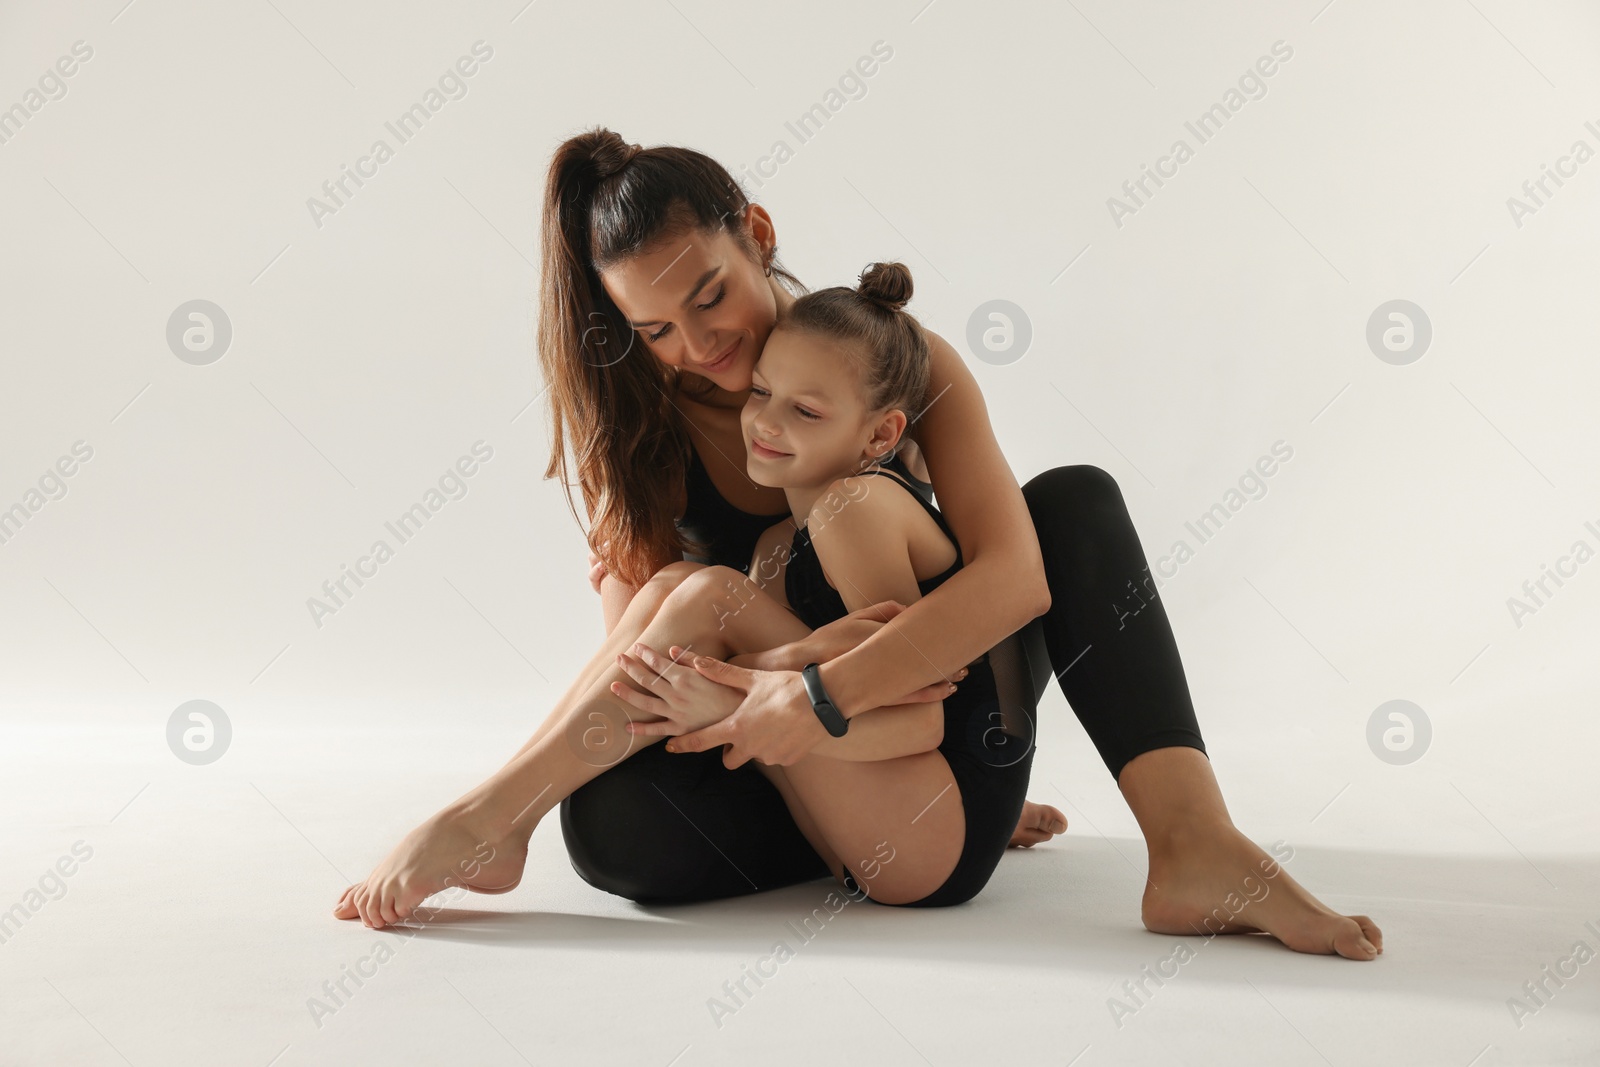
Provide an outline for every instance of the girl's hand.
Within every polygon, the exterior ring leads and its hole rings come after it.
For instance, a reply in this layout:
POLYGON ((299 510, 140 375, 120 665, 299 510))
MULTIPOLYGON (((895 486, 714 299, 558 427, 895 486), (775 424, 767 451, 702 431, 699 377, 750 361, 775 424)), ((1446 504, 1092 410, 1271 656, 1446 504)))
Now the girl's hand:
MULTIPOLYGON (((872 636, 893 618, 906 609, 898 601, 884 601, 853 612, 841 618, 825 624, 799 643, 812 658, 805 661, 825 662, 851 651, 872 636)), ((793 669, 805 666, 803 661, 793 669)))
POLYGON ((682 660, 695 658, 679 646, 672 646, 667 657, 641 643, 636 643, 631 650, 618 656, 619 665, 645 692, 634 689, 620 682, 613 682, 611 691, 637 710, 661 717, 661 721, 628 723, 628 731, 635 736, 674 736, 720 722, 738 708, 745 695, 705 677, 682 660))
POLYGON ((830 736, 813 710, 800 674, 792 671, 753 671, 706 657, 696 656, 691 661, 695 670, 720 683, 741 700, 735 712, 719 722, 669 742, 670 750, 680 752, 702 751, 725 745, 723 764, 733 770, 752 758, 763 764, 787 766, 797 762, 830 736))

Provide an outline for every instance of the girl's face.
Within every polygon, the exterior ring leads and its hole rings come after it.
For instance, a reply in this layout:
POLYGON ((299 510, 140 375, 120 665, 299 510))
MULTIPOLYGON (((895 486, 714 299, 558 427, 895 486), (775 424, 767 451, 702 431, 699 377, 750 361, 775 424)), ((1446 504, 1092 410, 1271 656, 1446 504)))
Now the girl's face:
POLYGON ((906 415, 897 408, 870 412, 863 401, 858 361, 842 341, 791 328, 772 330, 753 372, 751 390, 740 418, 747 452, 747 474, 760 485, 791 488, 818 487, 887 456, 905 428, 906 415))
MULTIPOLYGON (((697 373, 728 392, 742 392, 750 387, 752 370, 777 319, 779 295, 775 285, 742 244, 726 231, 693 230, 600 272, 608 294, 636 330, 634 340, 667 366, 697 373)), ((745 220, 760 247, 769 248, 774 244, 770 220, 762 208, 752 205, 745 220)))

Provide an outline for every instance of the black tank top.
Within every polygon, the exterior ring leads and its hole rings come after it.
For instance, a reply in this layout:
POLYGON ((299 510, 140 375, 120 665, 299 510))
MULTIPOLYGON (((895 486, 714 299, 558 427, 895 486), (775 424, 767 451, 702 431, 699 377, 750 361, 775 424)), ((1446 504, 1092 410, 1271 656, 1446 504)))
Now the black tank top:
MULTIPOLYGON (((690 445, 686 477, 687 500, 684 514, 675 525, 688 538, 705 546, 703 552, 695 552, 692 547, 685 552, 685 559, 698 563, 727 566, 747 573, 758 539, 764 531, 789 516, 787 511, 778 514, 762 515, 743 511, 726 500, 714 485, 696 450, 690 445)), ((912 485, 920 498, 931 503, 933 496, 932 484, 913 477, 898 453, 884 465, 904 476, 912 485)))
MULTIPOLYGON (((848 610, 840 594, 828 582, 807 528, 797 529, 791 545, 791 554, 786 564, 785 596, 798 618, 813 630, 847 615, 848 610)), ((924 597, 964 566, 959 542, 942 514, 919 489, 914 478, 902 481, 896 470, 889 479, 909 490, 934 519, 956 549, 956 558, 945 571, 933 577, 917 581, 919 591, 924 597)), ((894 469, 891 462, 889 469, 866 470, 863 475, 887 474, 894 469)))

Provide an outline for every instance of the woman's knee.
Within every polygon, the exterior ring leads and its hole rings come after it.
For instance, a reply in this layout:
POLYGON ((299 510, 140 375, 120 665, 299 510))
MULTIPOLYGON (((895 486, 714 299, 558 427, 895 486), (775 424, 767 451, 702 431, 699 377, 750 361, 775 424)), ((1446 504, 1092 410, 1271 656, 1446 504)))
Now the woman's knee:
POLYGON ((1023 493, 1030 509, 1036 515, 1049 510, 1060 509, 1070 513, 1099 505, 1111 504, 1122 508, 1123 500, 1119 484, 1109 472, 1093 464, 1079 464, 1057 467, 1044 472, 1029 480, 1023 487, 1023 493))

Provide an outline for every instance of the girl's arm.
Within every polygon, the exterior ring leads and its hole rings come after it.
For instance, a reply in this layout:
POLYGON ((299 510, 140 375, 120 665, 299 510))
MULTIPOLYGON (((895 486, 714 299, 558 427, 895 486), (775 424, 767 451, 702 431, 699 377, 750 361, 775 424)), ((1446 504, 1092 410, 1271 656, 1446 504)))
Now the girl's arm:
MULTIPOLYGON (((935 525, 919 503, 906 493, 882 484, 882 491, 864 493, 836 512, 819 503, 808 518, 808 530, 828 582, 837 591, 848 611, 856 611, 886 600, 897 601, 912 610, 922 597, 909 550, 914 532, 926 538, 935 525)), ((900 721, 917 724, 914 732, 934 739, 931 749, 942 741, 944 720, 942 699, 906 706, 917 710, 900 721)), ((825 741, 811 751, 824 754, 825 741)), ((841 485, 835 487, 841 496, 850 487, 841 485)), ((889 482, 889 478, 872 477, 870 482, 889 482)), ((831 489, 823 498, 836 496, 831 489)))
MULTIPOLYGON (((833 582, 843 581, 850 592, 841 596, 852 611, 885 601, 920 596, 904 537, 899 537, 899 551, 894 550, 895 524, 904 516, 883 505, 903 504, 916 507, 920 517, 920 505, 882 495, 873 507, 861 507, 854 530, 843 530, 836 524, 824 534, 822 524, 834 516, 818 520, 817 550, 833 582)), ((859 714, 844 738, 827 737, 812 750, 812 754, 847 761, 866 762, 890 759, 937 749, 943 738, 942 701, 926 701, 875 708, 859 714)), ((786 570, 796 526, 792 519, 786 519, 765 531, 758 541, 740 598, 756 595, 757 589, 792 613, 785 594, 786 570)), ((750 666, 767 650, 763 649, 728 658, 727 663, 750 666)), ((806 638, 781 647, 803 648, 806 638)))
POLYGON ((996 441, 979 386, 954 348, 929 330, 932 365, 931 405, 920 418, 918 436, 942 511, 959 541, 965 562, 963 568, 926 597, 909 606, 874 636, 820 668, 826 690, 846 717, 952 674, 1050 608, 1050 596, 1031 516, 1019 486, 996 441))

